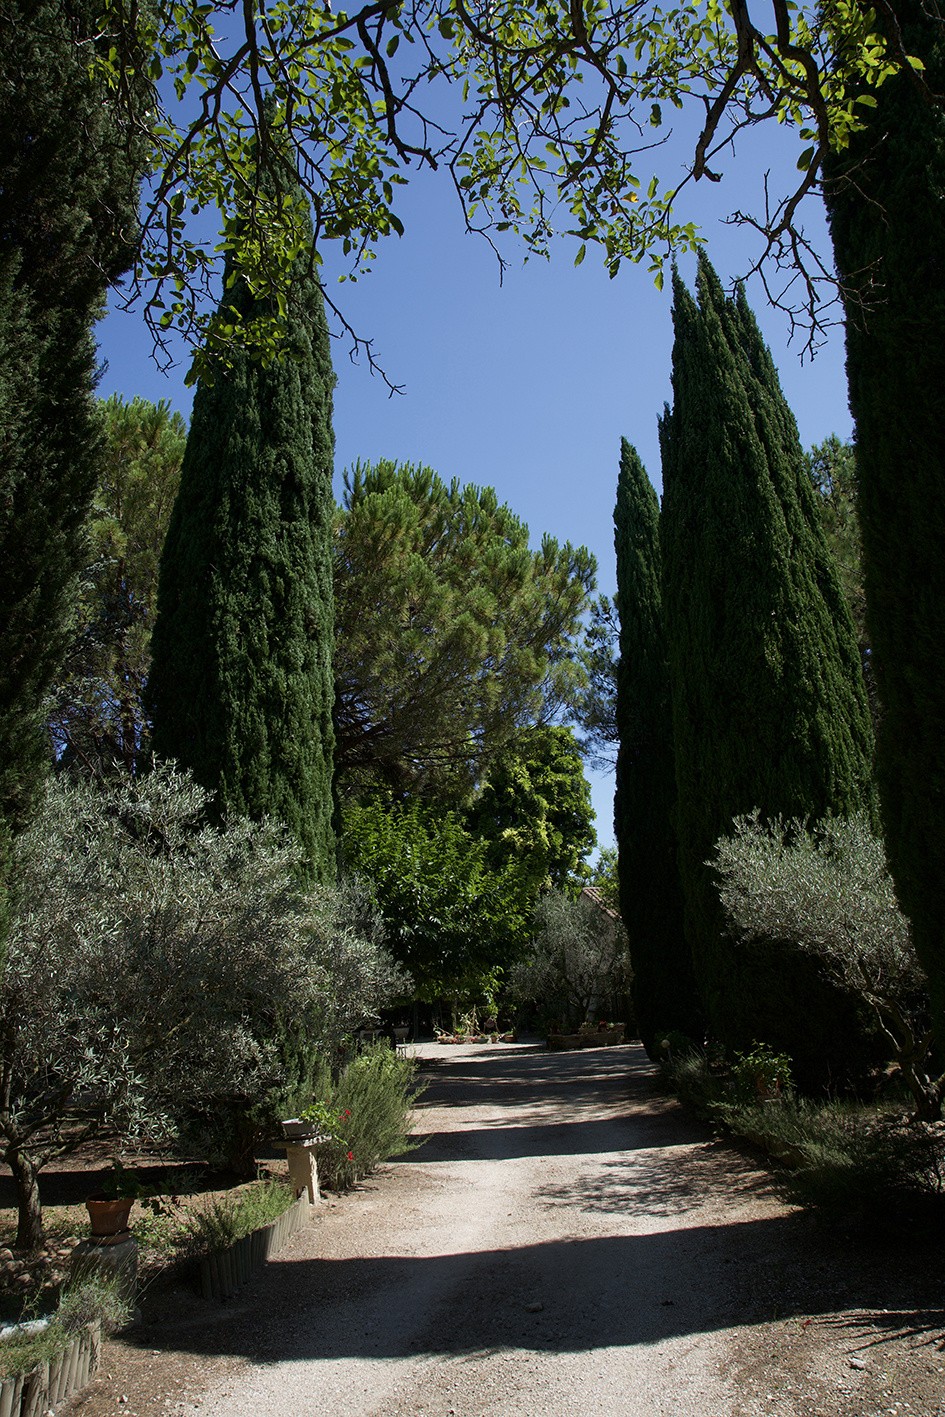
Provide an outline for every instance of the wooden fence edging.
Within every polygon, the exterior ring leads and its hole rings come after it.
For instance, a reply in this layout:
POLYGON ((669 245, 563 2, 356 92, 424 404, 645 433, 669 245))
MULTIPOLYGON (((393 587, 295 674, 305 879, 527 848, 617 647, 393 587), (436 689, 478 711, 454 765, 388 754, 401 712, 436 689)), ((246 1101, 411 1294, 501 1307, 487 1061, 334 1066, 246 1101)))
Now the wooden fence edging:
POLYGON ((68 1345, 52 1359, 41 1361, 30 1371, 0 1380, 0 1417, 40 1417, 74 1395, 92 1379, 99 1364, 101 1348, 101 1329, 99 1324, 91 1324, 74 1336, 68 1345))
MULTIPOLYGON (((244 1284, 272 1257, 279 1253, 298 1230, 309 1222, 311 1207, 307 1197, 304 1193, 284 1213, 273 1222, 254 1231, 225 1249, 212 1252, 200 1259, 200 1290, 203 1298, 222 1300, 229 1298, 244 1284)), ((5 1416, 0 1405, 0 1417, 5 1416)))

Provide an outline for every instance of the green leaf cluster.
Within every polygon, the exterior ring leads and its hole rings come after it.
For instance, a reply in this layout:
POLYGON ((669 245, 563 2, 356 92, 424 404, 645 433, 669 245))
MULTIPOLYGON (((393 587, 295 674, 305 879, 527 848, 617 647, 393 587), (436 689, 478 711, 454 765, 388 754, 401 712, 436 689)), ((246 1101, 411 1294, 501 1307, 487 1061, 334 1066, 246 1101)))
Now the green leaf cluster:
POLYGON ((336 765, 342 792, 351 795, 376 782, 396 793, 418 793, 457 805, 467 799, 491 757, 524 725, 547 713, 572 692, 574 640, 594 579, 595 563, 588 551, 544 537, 538 550, 529 548, 528 529, 490 488, 444 482, 429 468, 383 462, 355 467, 345 474, 345 492, 335 529, 336 673, 336 765))
POLYGON ((518 859, 497 868, 491 861, 488 841, 472 833, 459 814, 415 802, 399 803, 377 796, 363 802, 346 804, 343 813, 343 847, 346 866, 369 878, 386 923, 390 950, 413 977, 418 998, 430 1001, 457 996, 477 987, 484 976, 515 957, 527 937, 531 903, 530 882, 518 859))

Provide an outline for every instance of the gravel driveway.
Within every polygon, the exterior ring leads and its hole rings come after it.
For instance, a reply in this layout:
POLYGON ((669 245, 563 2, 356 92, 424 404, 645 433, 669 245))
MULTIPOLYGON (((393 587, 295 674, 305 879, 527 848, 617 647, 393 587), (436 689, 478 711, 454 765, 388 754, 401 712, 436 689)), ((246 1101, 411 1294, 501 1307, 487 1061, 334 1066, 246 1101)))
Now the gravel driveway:
POLYGON ((85 1417, 181 1413, 212 1417, 427 1417, 565 1417, 617 1413, 633 1417, 872 1417, 945 1415, 941 1264, 888 1250, 855 1253, 782 1202, 764 1174, 653 1090, 651 1069, 636 1046, 552 1054, 524 1045, 420 1046, 430 1083, 417 1116, 424 1144, 355 1193, 323 1205, 315 1221, 236 1303, 145 1327, 131 1345, 113 1345, 103 1378, 71 1409, 85 1417))

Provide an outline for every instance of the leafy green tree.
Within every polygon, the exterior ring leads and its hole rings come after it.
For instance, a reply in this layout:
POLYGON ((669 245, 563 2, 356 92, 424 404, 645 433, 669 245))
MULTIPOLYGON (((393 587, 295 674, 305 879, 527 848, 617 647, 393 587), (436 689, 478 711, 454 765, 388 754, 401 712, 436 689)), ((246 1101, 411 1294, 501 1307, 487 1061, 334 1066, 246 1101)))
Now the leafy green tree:
POLYGON ((619 618, 616 600, 601 594, 591 602, 582 645, 577 656, 587 682, 578 686, 576 698, 571 711, 575 721, 582 732, 581 747, 591 766, 606 771, 614 769, 619 737, 616 719, 616 697, 617 663, 619 656, 619 618))
POLYGON ((901 0, 877 22, 925 64, 918 82, 903 74, 889 80, 863 111, 864 128, 830 166, 825 194, 835 254, 845 293, 850 405, 856 428, 858 506, 862 528, 867 617, 881 709, 877 754, 877 772, 890 865, 901 903, 912 924, 915 948, 929 978, 941 1042, 945 1042, 945 691, 940 651, 945 635, 945 492, 941 472, 945 455, 945 419, 941 393, 945 376, 945 291, 938 211, 945 174, 945 119, 940 104, 927 102, 927 92, 941 93, 945 84, 945 34, 940 18, 916 0, 901 0))
POLYGON ((673 408, 661 420, 664 493, 662 519, 663 595, 675 748, 679 861, 686 906, 686 927, 711 1029, 728 1045, 743 1046, 757 1039, 786 1049, 809 1080, 819 1068, 823 1041, 816 1034, 838 1005, 808 979, 791 978, 792 956, 772 941, 767 955, 739 953, 724 932, 707 857, 734 817, 759 807, 763 817, 847 815, 870 806, 872 736, 853 628, 823 534, 792 417, 782 397, 773 366, 742 295, 727 301, 706 258, 700 260, 697 304, 677 277, 674 286, 673 408))
POLYGON ((458 814, 416 802, 398 803, 377 797, 344 805, 342 842, 346 867, 370 881, 386 924, 388 944, 396 959, 411 973, 419 997, 431 1002, 475 990, 496 967, 503 968, 520 952, 526 938, 532 899, 517 860, 496 869, 489 860, 489 842, 473 834, 458 814))
POLYGON ((106 289, 132 262, 136 235, 138 180, 144 158, 137 138, 141 85, 130 78, 124 116, 108 105, 103 77, 89 66, 108 53, 97 6, 84 0, 35 0, 0 10, 4 39, 0 76, 0 353, 0 863, 13 833, 28 820, 50 758, 44 723, 44 698, 65 653, 76 575, 84 562, 83 526, 98 474, 100 439, 93 395, 97 366, 91 326, 101 311, 106 289))
POLYGON ((883 845, 862 813, 848 819, 828 819, 811 828, 801 821, 760 823, 757 813, 735 820, 731 834, 718 841, 713 859, 728 927, 745 944, 782 938, 822 963, 842 987, 857 994, 873 1010, 888 1047, 913 1095, 918 1117, 932 1121, 940 1116, 945 1089, 945 1074, 934 1076, 927 986, 912 945, 909 924, 899 908, 886 863, 883 845))
POLYGON ((299 886, 300 847, 273 823, 230 822, 221 830, 206 825, 207 796, 183 774, 159 768, 136 779, 123 774, 101 784, 56 775, 34 824, 16 840, 8 954, 0 980, 0 1154, 13 1173, 19 1202, 18 1245, 31 1249, 43 1238, 38 1173, 94 1135, 153 1136, 208 1135, 208 1119, 222 1109, 242 1122, 251 1142, 271 1132, 289 1086, 282 1036, 287 1019, 303 1022, 307 1047, 330 1050, 342 1030, 355 1026, 407 986, 372 928, 364 930, 364 904, 348 892, 324 887, 308 893, 299 886))
POLYGON ((533 893, 551 887, 566 891, 587 875, 585 859, 596 843, 590 787, 584 775, 582 759, 572 730, 564 726, 534 725, 524 729, 497 755, 467 817, 474 832, 490 843, 489 858, 497 868, 516 862, 524 879, 530 880, 533 893))
POLYGON ((154 621, 159 562, 178 486, 186 438, 185 421, 163 401, 156 405, 135 397, 129 404, 116 395, 103 404, 104 442, 102 465, 89 523, 87 565, 80 578, 73 635, 63 670, 51 692, 50 727, 57 756, 95 769, 119 763, 127 770, 134 770, 148 744, 151 728, 142 702, 150 665, 150 639, 154 621))
MULTIPOLYGON (((807 249, 795 219, 798 205, 816 183, 825 151, 844 149, 863 114, 850 97, 861 81, 874 89, 907 60, 901 44, 878 36, 875 12, 864 3, 796 10, 779 0, 765 25, 744 7, 631 4, 599 0, 579 6, 557 0, 530 11, 509 0, 476 7, 425 0, 408 8, 365 3, 339 15, 313 1, 277 9, 251 2, 238 11, 196 0, 126 8, 116 0, 106 8, 111 73, 118 98, 127 74, 129 37, 143 43, 153 84, 154 194, 149 206, 139 279, 153 296, 152 319, 190 330, 199 322, 197 293, 216 253, 187 226, 188 204, 218 207, 225 216, 229 257, 262 295, 286 288, 296 252, 306 240, 302 211, 277 207, 254 183, 253 147, 269 103, 274 128, 286 132, 314 213, 317 240, 339 238, 357 270, 367 268, 381 237, 404 230, 396 211, 397 189, 420 166, 450 174, 471 229, 519 232, 532 250, 546 250, 557 214, 582 247, 597 243, 612 274, 624 260, 647 258, 658 275, 668 247, 693 247, 696 229, 677 215, 692 182, 718 179, 740 129, 774 117, 798 133, 800 175, 785 197, 756 220, 771 235, 771 257, 802 260, 807 249), (648 171, 649 155, 686 107, 698 116, 687 174, 648 171)), ((234 321, 217 324, 215 336, 228 338, 234 321)))
POLYGON ((616 847, 606 847, 601 849, 597 860, 591 868, 588 877, 588 884, 596 889, 604 903, 608 908, 619 912, 620 907, 619 896, 619 882, 618 853, 616 847))
MULTIPOLYGON (((333 375, 322 299, 301 255, 286 311, 288 349, 278 362, 264 366, 245 349, 225 372, 220 368, 198 386, 179 488, 161 564, 149 686, 155 753, 189 768, 203 787, 218 794, 217 813, 276 818, 288 825, 302 845, 313 877, 327 879, 334 874, 334 840, 331 823, 333 610, 331 556, 333 434, 331 424, 333 375)), ((231 308, 252 309, 257 301, 244 281, 227 287, 219 310, 222 320, 231 308)), ((296 199, 280 153, 271 154, 269 181, 288 204, 296 199)))
POLYGON ((626 991, 631 975, 625 936, 619 920, 607 921, 599 907, 583 896, 574 899, 555 889, 543 896, 536 909, 532 939, 527 956, 514 967, 511 979, 512 991, 520 997, 540 1004, 573 1026, 593 1019, 604 1002, 611 1001, 626 991))
POLYGON ((346 472, 344 503, 338 518, 335 545, 336 647, 336 763, 342 793, 356 793, 375 782, 398 794, 414 792, 459 804, 467 798, 491 756, 523 725, 548 712, 570 694, 573 681, 573 639, 594 580, 595 564, 588 551, 544 537, 538 550, 529 549, 527 528, 489 489, 444 482, 429 468, 383 462, 346 472))
POLYGON ((615 828, 619 860, 620 909, 627 935, 632 966, 634 1010, 641 1038, 650 1056, 656 1056, 658 1036, 674 1030, 700 1041, 705 1025, 693 971, 692 956, 683 925, 683 899, 677 858, 675 769, 666 640, 664 630, 661 583, 660 516, 657 496, 635 449, 623 439, 614 518, 620 631, 615 714, 620 735, 615 802, 615 828))

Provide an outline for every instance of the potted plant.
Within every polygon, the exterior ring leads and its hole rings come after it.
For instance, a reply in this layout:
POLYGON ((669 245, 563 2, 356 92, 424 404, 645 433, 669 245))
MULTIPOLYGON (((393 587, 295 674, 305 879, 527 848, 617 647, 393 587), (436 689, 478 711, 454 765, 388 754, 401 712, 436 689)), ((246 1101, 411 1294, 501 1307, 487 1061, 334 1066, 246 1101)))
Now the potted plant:
POLYGON ((144 1189, 135 1172, 126 1168, 116 1158, 100 1189, 87 1197, 85 1204, 89 1213, 92 1238, 113 1238, 128 1232, 130 1213, 136 1199, 143 1193, 144 1189))

